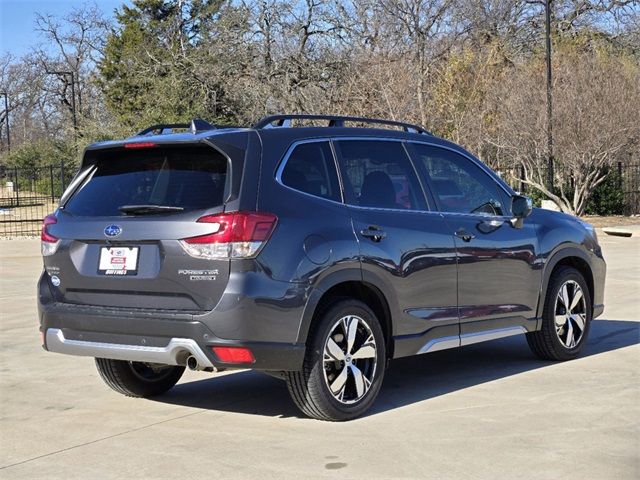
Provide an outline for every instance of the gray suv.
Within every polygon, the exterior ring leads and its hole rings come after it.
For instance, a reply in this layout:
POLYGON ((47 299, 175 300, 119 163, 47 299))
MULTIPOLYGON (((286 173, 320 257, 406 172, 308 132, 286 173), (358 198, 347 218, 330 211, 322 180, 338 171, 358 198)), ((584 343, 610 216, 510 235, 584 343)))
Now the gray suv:
POLYGON ((87 148, 79 170, 55 213, 45 218, 41 234, 44 269, 37 288, 42 344, 47 351, 95 357, 99 373, 110 388, 133 397, 158 396, 174 386, 186 368, 209 372, 229 368, 251 368, 285 379, 294 403, 308 416, 325 420, 347 420, 362 414, 376 400, 389 360, 524 333, 532 350, 541 359, 572 360, 584 348, 592 319, 602 313, 605 265, 593 227, 569 215, 537 209, 467 151, 414 125, 375 119, 313 115, 278 115, 265 118, 250 128, 215 127, 199 119, 187 124, 153 126, 128 139, 94 144, 87 148))

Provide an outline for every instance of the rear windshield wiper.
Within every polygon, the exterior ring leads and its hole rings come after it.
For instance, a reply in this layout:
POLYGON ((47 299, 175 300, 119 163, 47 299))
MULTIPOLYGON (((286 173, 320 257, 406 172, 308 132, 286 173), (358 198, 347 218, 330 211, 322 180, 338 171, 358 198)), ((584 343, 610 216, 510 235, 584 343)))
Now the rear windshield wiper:
POLYGON ((126 215, 133 214, 157 214, 175 212, 183 211, 184 208, 175 206, 171 206, 157 205, 150 204, 148 205, 125 205, 118 207, 119 211, 126 215))

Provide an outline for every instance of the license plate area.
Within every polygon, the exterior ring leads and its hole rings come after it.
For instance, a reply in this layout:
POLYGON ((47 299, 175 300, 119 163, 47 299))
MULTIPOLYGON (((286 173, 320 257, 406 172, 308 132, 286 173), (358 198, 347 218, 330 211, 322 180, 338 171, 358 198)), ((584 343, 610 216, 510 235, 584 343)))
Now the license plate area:
POLYGON ((121 246, 113 246, 109 247, 100 247, 100 253, 97 273, 101 275, 118 276, 128 276, 137 275, 139 252, 139 247, 121 246))

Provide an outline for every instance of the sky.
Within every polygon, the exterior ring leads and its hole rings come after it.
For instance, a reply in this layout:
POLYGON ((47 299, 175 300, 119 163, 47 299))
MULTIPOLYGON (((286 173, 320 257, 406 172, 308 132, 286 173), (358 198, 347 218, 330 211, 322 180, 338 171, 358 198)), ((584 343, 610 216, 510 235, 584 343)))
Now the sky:
POLYGON ((50 13, 59 17, 65 15, 75 7, 94 3, 108 16, 113 16, 113 10, 125 2, 121 0, 95 0, 95 2, 84 0, 0 0, 0 56, 9 53, 17 57, 29 52, 32 47, 38 44, 41 40, 38 33, 34 29, 34 23, 35 13, 50 13))

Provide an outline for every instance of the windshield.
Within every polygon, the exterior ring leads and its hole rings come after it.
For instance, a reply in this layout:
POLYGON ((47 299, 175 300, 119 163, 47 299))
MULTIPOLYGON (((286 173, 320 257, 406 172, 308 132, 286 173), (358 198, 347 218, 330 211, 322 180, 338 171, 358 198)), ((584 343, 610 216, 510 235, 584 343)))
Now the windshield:
POLYGON ((221 153, 209 147, 165 147, 131 151, 115 151, 101 156, 91 168, 87 178, 64 206, 65 211, 78 216, 119 216, 125 213, 119 208, 129 206, 148 206, 180 207, 166 210, 166 212, 212 208, 223 204, 227 172, 227 160, 221 153))

